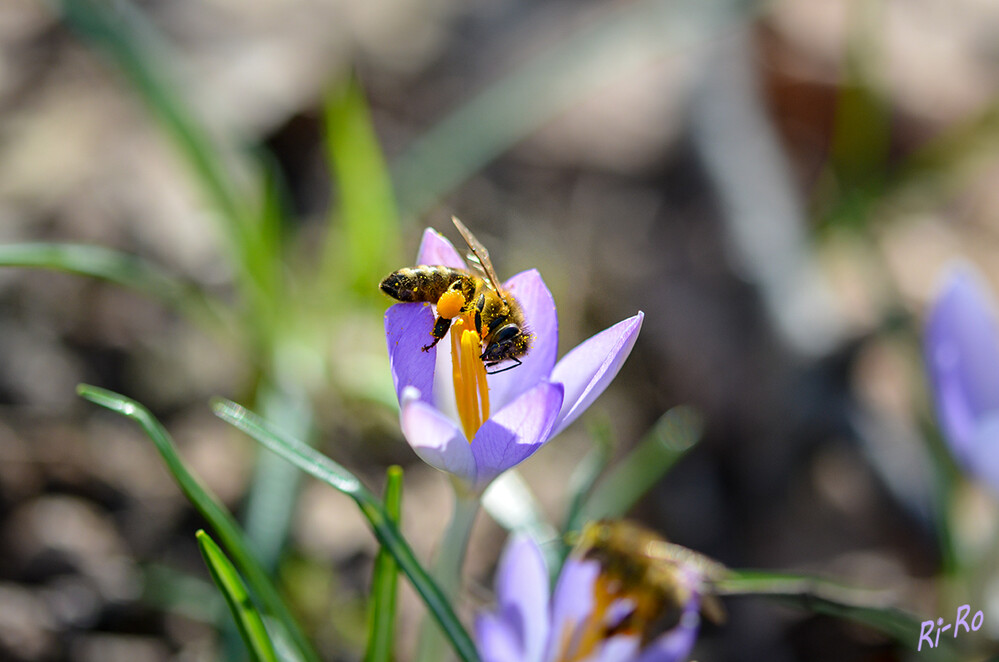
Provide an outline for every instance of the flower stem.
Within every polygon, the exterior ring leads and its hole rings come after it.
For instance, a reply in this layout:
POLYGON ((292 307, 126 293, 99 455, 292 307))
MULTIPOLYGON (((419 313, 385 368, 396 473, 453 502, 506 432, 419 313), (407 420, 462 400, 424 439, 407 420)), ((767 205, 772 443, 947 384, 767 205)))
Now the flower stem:
MULTIPOLYGON (((432 574, 441 590, 454 607, 461 581, 461 573, 472 527, 479 509, 480 502, 479 495, 455 483, 455 505, 451 519, 438 548, 432 574)), ((424 618, 421 630, 417 655, 415 659, 419 662, 436 662, 448 658, 445 649, 445 641, 435 621, 428 616, 424 618)))

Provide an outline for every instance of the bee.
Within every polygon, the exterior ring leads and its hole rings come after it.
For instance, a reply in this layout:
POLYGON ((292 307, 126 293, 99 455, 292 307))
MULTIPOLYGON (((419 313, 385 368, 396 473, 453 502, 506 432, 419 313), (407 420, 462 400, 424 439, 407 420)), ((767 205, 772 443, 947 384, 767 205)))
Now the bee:
POLYGON ((380 290, 399 302, 429 302, 437 305, 437 314, 431 334, 433 340, 421 350, 428 351, 444 337, 450 327, 454 317, 471 314, 482 344, 480 358, 488 369, 508 360, 513 361, 513 365, 488 373, 495 374, 517 367, 530 348, 531 336, 527 329, 523 311, 518 301, 502 288, 486 249, 456 217, 451 219, 470 249, 469 261, 481 271, 481 276, 466 270, 437 265, 423 265, 400 269, 386 276, 380 283, 380 290))
POLYGON ((602 520, 587 524, 580 535, 573 554, 578 558, 597 561, 600 567, 600 578, 612 598, 630 598, 632 608, 607 636, 622 632, 640 634, 644 645, 677 623, 682 608, 692 597, 695 590, 701 595, 701 610, 712 622, 723 623, 726 616, 720 602, 710 591, 710 584, 727 576, 728 570, 719 563, 681 546, 670 543, 656 533, 632 522, 602 520), (688 571, 699 577, 693 585, 688 571))

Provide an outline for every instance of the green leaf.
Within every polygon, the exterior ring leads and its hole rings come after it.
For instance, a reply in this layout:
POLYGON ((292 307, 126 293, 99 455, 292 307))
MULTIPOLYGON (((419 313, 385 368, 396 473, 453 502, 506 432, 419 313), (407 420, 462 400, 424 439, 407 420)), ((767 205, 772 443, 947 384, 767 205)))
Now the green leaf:
POLYGON ((328 162, 336 183, 338 227, 331 224, 323 259, 323 282, 338 283, 345 278, 359 294, 375 295, 377 282, 391 269, 399 267, 400 237, 397 212, 391 182, 373 126, 364 93, 356 77, 351 76, 327 96, 325 106, 326 149, 328 162))
POLYGON ((251 599, 245 585, 233 565, 216 544, 204 530, 198 530, 196 536, 200 550, 213 580, 225 598, 237 627, 251 655, 256 662, 277 662, 278 658, 268 635, 261 616, 251 599))
POLYGON ((878 74, 885 64, 881 46, 885 20, 883 3, 872 2, 855 4, 848 13, 844 76, 838 89, 827 171, 820 180, 815 196, 823 228, 840 226, 860 228, 877 218, 876 209, 883 199, 888 178, 891 131, 890 109, 884 91, 878 83, 878 74))
POLYGON ((85 399, 129 418, 139 424, 156 446, 167 467, 184 494, 207 521, 265 609, 280 622, 290 642, 297 650, 299 657, 307 662, 319 662, 319 658, 302 632, 268 576, 254 556, 243 533, 229 512, 187 469, 177 452, 172 440, 164 428, 147 409, 137 402, 119 394, 98 387, 82 384, 77 387, 78 394, 85 399))
POLYGON ((150 263, 136 256, 99 246, 79 244, 37 243, 0 245, 0 266, 7 267, 39 268, 66 272, 105 280, 160 300, 177 309, 194 317, 210 317, 213 322, 219 322, 219 311, 221 304, 210 300, 196 287, 172 276, 150 263))
POLYGON ((601 480, 582 508, 582 521, 621 517, 682 457, 699 441, 703 427, 700 415, 688 407, 678 407, 669 411, 660 418, 638 445, 601 480))
MULTIPOLYGON (((725 577, 714 581, 715 594, 722 596, 755 595, 768 597, 793 606, 863 624, 882 632, 907 647, 916 647, 919 639, 920 618, 894 605, 898 597, 896 591, 861 589, 816 577, 761 571, 743 571, 728 571, 725 577)), ((941 641, 941 646, 925 653, 928 659, 953 659, 953 649, 941 641)), ((921 659, 925 652, 920 652, 921 659)))
MULTIPOLYGON (((383 546, 377 554, 374 565, 371 594, 371 609, 368 645, 364 662, 389 662, 392 658, 392 646, 394 639, 394 625, 397 589, 398 567, 392 554, 383 546)), ((385 509, 390 521, 398 526, 401 516, 402 479, 403 472, 401 467, 393 466, 386 471, 386 484, 384 493, 385 509)))
POLYGON ((441 590, 421 565, 410 547, 380 501, 352 474, 343 467, 299 440, 287 437, 273 430, 254 413, 235 403, 218 398, 213 405, 216 415, 243 431, 266 447, 313 476, 349 496, 358 506, 369 522, 377 539, 393 556, 438 623, 460 658, 466 662, 479 662, 479 657, 474 644, 441 590))
MULTIPOLYGON (((245 496, 241 520, 246 537, 251 541, 257 558, 265 569, 272 572, 277 568, 293 522, 303 476, 296 469, 272 454, 263 453, 257 457, 251 482, 245 496)), ((277 382, 265 378, 258 383, 256 394, 257 405, 279 426, 299 438, 313 439, 316 435, 313 414, 307 394, 303 391, 301 383, 287 377, 293 372, 278 365, 273 374, 286 376, 277 382)), ((282 355, 279 350, 278 358, 287 358, 287 354, 282 355)))
POLYGON ((160 36, 138 11, 126 4, 101 2, 90 0, 61 0, 60 5, 64 19, 75 30, 109 55, 122 70, 191 164, 201 184, 228 224, 227 229, 234 238, 241 234, 240 220, 246 218, 246 213, 228 179, 206 130, 198 124, 166 73, 174 57, 160 36))
POLYGON ((257 221, 244 186, 237 185, 237 178, 231 164, 238 162, 236 149, 225 148, 195 116, 172 73, 172 64, 181 58, 136 8, 128 3, 87 0, 56 0, 67 25, 109 56, 124 74, 187 162, 206 199, 219 212, 212 217, 218 221, 245 296, 254 313, 253 320, 262 330, 277 317, 274 307, 283 301, 274 286, 278 281, 280 265, 270 258, 273 248, 266 243, 266 232, 257 221))
POLYGON ((583 516, 582 509, 594 486, 610 460, 613 446, 612 435, 609 421, 605 419, 595 424, 590 426, 590 434, 594 446, 577 466, 570 478, 569 485, 570 502, 566 512, 563 534, 579 530, 583 523, 583 516))

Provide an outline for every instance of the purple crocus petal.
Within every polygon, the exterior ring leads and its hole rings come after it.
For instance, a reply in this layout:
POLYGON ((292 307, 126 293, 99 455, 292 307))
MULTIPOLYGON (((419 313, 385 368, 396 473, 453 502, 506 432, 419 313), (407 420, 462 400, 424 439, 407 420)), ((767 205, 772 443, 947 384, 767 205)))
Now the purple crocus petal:
POLYGON ((475 626, 477 647, 483 662, 533 662, 524 658, 516 635, 508 622, 496 614, 484 613, 476 617, 475 626))
POLYGON ((413 386, 404 390, 401 397, 401 427, 405 438, 420 458, 435 468, 453 474, 471 484, 475 477, 475 461, 469 444, 455 422, 424 401, 422 396, 413 386))
POLYGON ((540 661, 547 641, 549 620, 549 602, 548 575, 541 551, 532 539, 518 535, 506 547, 497 572, 496 587, 499 616, 514 635, 518 653, 515 659, 522 662, 540 661))
POLYGON ((611 638, 606 641, 601 645, 597 654, 588 658, 594 662, 632 662, 639 651, 640 643, 640 638, 636 636, 617 635, 611 638))
POLYGON ((427 228, 424 232, 418 253, 417 265, 441 265, 464 270, 468 268, 464 259, 445 237, 431 228, 427 228))
MULTIPOLYGON (((536 269, 532 269, 516 275, 503 284, 504 289, 514 296, 521 306, 528 324, 528 331, 534 336, 528 354, 521 359, 522 365, 508 371, 489 376, 490 398, 496 408, 501 408, 525 391, 550 375, 556 361, 558 340, 558 319, 553 297, 536 269)), ((500 369, 512 364, 504 363, 500 369)))
POLYGON ((988 485, 994 491, 999 492, 999 410, 987 414, 979 421, 971 440, 966 457, 962 458, 962 463, 965 469, 988 485))
POLYGON ((589 616, 593 609, 594 584, 600 572, 599 564, 595 561, 582 561, 571 558, 563 565, 553 596, 551 628, 545 660, 555 660, 562 652, 563 647, 569 640, 565 639, 589 616))
POLYGON ((576 419, 603 391, 616 375, 633 348, 645 314, 640 312, 635 316, 624 320, 584 341, 560 360, 551 374, 551 380, 565 385, 565 397, 552 436, 556 435, 576 419))
POLYGON ((925 353, 936 396, 937 409, 941 425, 957 457, 963 462, 967 461, 978 420, 989 411, 999 410, 999 330, 989 297, 977 274, 969 267, 961 267, 952 270, 940 295, 929 313, 925 341, 925 353))
POLYGON ((405 303, 391 306, 386 312, 384 320, 390 363, 390 368, 397 396, 401 402, 403 390, 407 387, 415 387, 420 393, 420 399, 428 403, 432 403, 434 372, 437 350, 436 346, 425 353, 420 349, 429 342, 429 330, 433 328, 434 320, 433 312, 427 304, 405 303))
POLYGON ((699 597, 695 594, 685 606, 678 624, 673 628, 658 638, 643 650, 641 656, 633 662, 682 662, 687 660, 695 642, 700 621, 698 612, 699 608, 699 597))
POLYGON ((483 486, 507 469, 514 466, 532 454, 550 437, 549 433, 562 405, 563 387, 559 384, 542 382, 490 417, 477 431, 471 445, 477 469, 476 485, 483 486))

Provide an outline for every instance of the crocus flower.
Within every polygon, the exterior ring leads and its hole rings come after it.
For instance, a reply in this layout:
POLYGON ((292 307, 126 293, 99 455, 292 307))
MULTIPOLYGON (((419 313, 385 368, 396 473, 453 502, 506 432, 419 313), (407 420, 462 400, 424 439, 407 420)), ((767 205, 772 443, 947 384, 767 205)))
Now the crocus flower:
POLYGON ((690 597, 683 606, 679 621, 674 627, 651 641, 643 642, 640 635, 618 627, 633 607, 628 598, 614 598, 602 577, 599 562, 570 557, 563 566, 553 594, 549 600, 548 576, 541 552, 533 541, 525 537, 515 537, 505 550, 496 574, 497 610, 479 615, 476 624, 476 637, 480 654, 484 662, 676 662, 686 660, 695 641, 699 624, 699 589, 702 579, 695 569, 686 567, 681 575, 690 597))
POLYGON ((944 287, 932 306, 927 319, 925 338, 925 354, 932 383, 939 423, 957 461, 966 470, 999 491, 999 330, 991 297, 981 279, 970 266, 964 265, 952 269, 945 279, 944 287))
MULTIPOLYGON (((515 275, 501 286, 520 303, 533 338, 530 351, 514 369, 487 375, 480 357, 480 340, 472 325, 456 323, 438 345, 424 353, 421 348, 428 344, 435 317, 430 304, 402 303, 391 306, 384 317, 392 375, 401 409, 401 427, 406 440, 426 463, 452 474, 473 490, 480 490, 502 472, 520 463, 573 421, 599 396, 617 373, 633 347, 643 319, 641 312, 589 338, 556 363, 558 323, 553 297, 535 269, 515 275)), ((450 241, 428 227, 424 234, 416 264, 439 265, 469 269, 450 241)))

